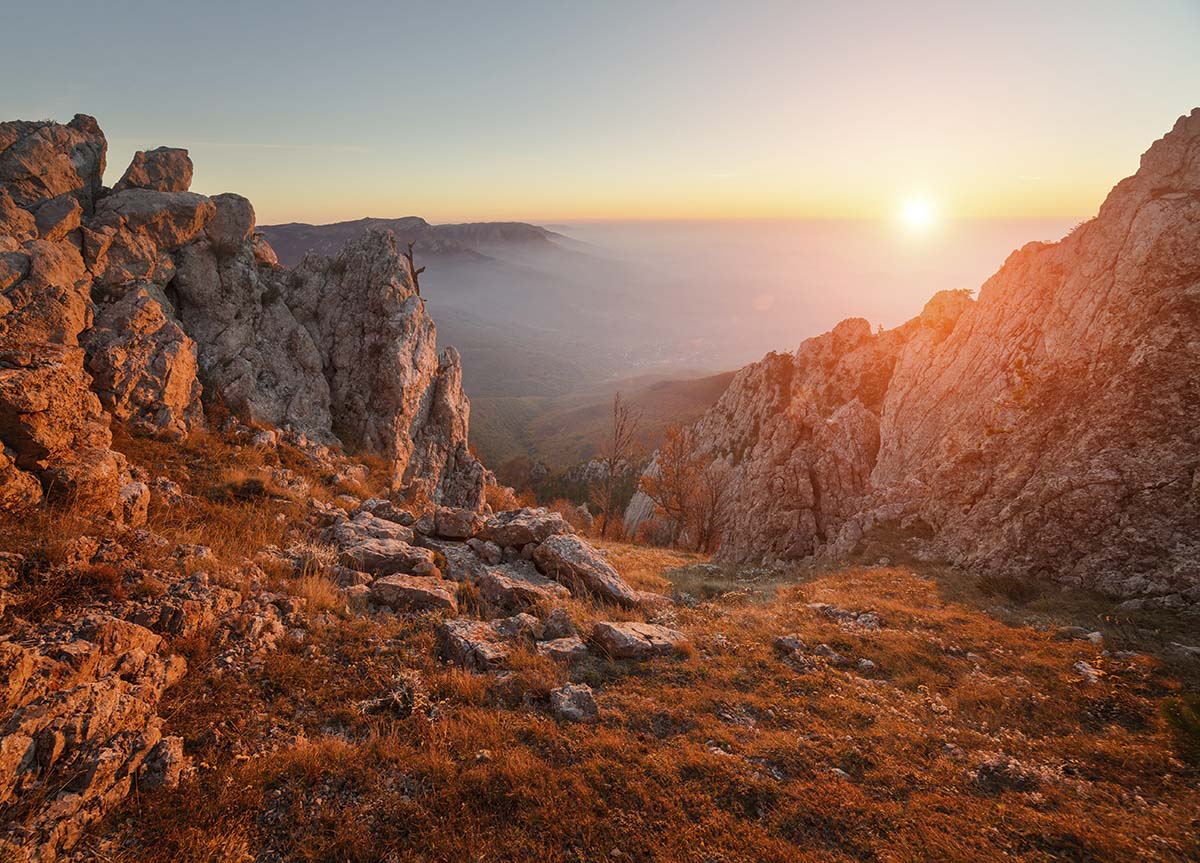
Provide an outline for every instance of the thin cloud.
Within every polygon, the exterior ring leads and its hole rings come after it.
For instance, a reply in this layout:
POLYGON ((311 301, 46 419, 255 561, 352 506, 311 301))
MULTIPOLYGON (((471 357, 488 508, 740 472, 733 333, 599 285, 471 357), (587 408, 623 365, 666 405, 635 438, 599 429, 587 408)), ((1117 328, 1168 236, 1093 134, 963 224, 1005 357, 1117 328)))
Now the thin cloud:
POLYGON ((340 152, 363 153, 372 152, 372 148, 360 145, 340 144, 298 144, 276 143, 240 143, 202 141, 192 142, 188 146, 198 148, 202 147, 236 149, 285 150, 327 152, 340 152))

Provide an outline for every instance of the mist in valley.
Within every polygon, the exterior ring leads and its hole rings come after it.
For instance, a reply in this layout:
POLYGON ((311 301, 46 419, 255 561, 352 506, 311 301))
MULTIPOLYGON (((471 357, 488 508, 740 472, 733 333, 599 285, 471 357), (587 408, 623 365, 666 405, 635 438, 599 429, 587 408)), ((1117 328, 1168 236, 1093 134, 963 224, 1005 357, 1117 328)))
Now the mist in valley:
MULTIPOLYGON (((660 402, 671 397, 663 382, 681 382, 739 368, 771 351, 794 351, 803 339, 827 330, 846 317, 864 317, 874 325, 892 327, 918 314, 929 297, 942 289, 978 289, 1012 251, 1031 241, 1055 241, 1071 229, 1071 220, 955 220, 916 231, 891 221, 839 220, 659 222, 642 221, 547 224, 552 233, 545 241, 477 244, 473 254, 430 257, 421 285, 443 345, 454 345, 463 354, 464 384, 473 404, 472 437, 492 464, 522 453, 565 464, 584 458, 595 448, 587 426, 597 425, 615 389, 660 402)), ((673 400, 680 421, 690 420, 707 406, 707 388, 692 388, 688 397, 673 400)))

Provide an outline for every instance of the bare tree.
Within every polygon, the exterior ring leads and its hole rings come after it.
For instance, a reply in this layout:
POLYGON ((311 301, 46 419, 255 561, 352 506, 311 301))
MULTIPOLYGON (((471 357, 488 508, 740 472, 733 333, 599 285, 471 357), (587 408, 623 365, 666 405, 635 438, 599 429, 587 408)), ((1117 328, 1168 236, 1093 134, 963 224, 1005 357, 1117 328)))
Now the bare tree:
POLYGON ((415 241, 407 243, 407 251, 400 254, 407 262, 411 276, 413 287, 418 297, 420 297, 419 279, 419 275, 425 271, 425 267, 416 268, 413 256, 415 241))
POLYGON ((638 486, 655 504, 657 514, 669 522, 671 528, 670 543, 675 545, 691 519, 697 481, 697 468, 689 433, 678 425, 672 425, 666 429, 662 443, 657 453, 655 470, 642 477, 638 486))
POLYGON ((699 442, 693 431, 672 425, 665 432, 663 442, 656 455, 655 468, 641 479, 639 487, 655 504, 657 515, 670 524, 670 544, 677 545, 682 542, 705 553, 712 553, 727 522, 729 510, 729 469, 723 460, 708 461, 699 448, 699 442))
POLYGON ((729 471, 724 461, 714 461, 696 471, 692 512, 692 520, 695 532, 696 545, 699 551, 710 554, 716 550, 717 541, 727 521, 729 505, 729 471))
POLYGON ((611 427, 602 447, 600 462, 602 466, 601 474, 594 478, 590 494, 592 503, 599 511, 601 517, 600 536, 607 537, 614 511, 618 505, 618 494, 621 478, 630 465, 642 412, 623 400, 619 391, 614 394, 611 427))

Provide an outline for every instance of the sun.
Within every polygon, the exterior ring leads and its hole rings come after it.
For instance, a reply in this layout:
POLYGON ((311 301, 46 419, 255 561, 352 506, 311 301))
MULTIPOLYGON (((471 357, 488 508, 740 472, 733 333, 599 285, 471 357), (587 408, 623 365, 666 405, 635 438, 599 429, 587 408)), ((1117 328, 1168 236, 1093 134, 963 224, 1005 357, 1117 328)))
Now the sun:
POLYGON ((931 200, 921 197, 908 199, 903 205, 899 214, 899 219, 902 225, 910 231, 916 233, 925 233, 934 227, 938 220, 938 211, 936 206, 931 200))

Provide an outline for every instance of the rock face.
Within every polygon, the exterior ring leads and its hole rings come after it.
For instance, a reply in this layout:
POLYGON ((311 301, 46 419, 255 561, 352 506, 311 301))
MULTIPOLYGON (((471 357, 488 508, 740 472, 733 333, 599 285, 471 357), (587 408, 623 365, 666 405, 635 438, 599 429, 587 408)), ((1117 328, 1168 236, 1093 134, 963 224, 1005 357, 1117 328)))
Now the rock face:
POLYGON ((29 646, 0 641, 0 667, 7 682, 0 692, 0 705, 7 716, 0 740, 0 804, 15 807, 49 793, 56 796, 55 805, 11 826, 18 834, 0 835, 0 853, 25 848, 29 860, 53 859, 58 847, 73 844, 85 826, 126 795, 155 760, 163 767, 155 781, 167 783, 168 762, 173 762, 176 776, 181 766, 180 739, 163 736, 164 720, 155 713, 163 691, 181 678, 187 667, 182 657, 159 654, 162 638, 145 628, 116 618, 98 615, 84 620, 68 643, 61 644, 52 632, 41 633, 46 642, 29 646))
POLYGON ((8 509, 33 504, 49 491, 94 498, 97 513, 116 503, 125 465, 109 450, 108 417, 113 417, 135 432, 180 440, 203 423, 202 399, 251 423, 290 427, 314 440, 384 457, 391 466, 395 488, 430 501, 478 511, 491 476, 466 448, 470 406, 462 390, 460 360, 452 348, 437 354, 435 328, 412 284, 412 275, 390 232, 372 232, 330 259, 311 255, 293 273, 279 267, 269 247, 256 233, 251 202, 233 193, 209 197, 191 192, 192 164, 186 150, 165 148, 139 152, 112 192, 102 186, 107 143, 94 119, 79 114, 70 124, 16 121, 0 124, 0 401, 0 503, 8 509))
POLYGON ((5 187, 19 206, 26 207, 64 195, 70 195, 78 200, 86 213, 91 213, 94 202, 101 190, 106 157, 107 143, 94 118, 79 113, 67 126, 48 121, 17 121, 0 123, 0 186, 5 187))
MULTIPOLYGON (((740 371, 721 400, 694 426, 706 461, 723 460, 729 469, 731 503, 719 555, 726 560, 766 562, 850 549, 874 526, 894 523, 932 537, 931 550, 984 571, 1046 576, 1124 596, 1151 595, 1171 604, 1200 600, 1200 355, 1200 109, 1185 117, 1143 156, 1139 172, 1116 186, 1095 217, 1055 244, 1032 243, 1013 253, 973 301, 956 292, 935 296, 919 317, 893 330, 875 333, 861 318, 842 322, 831 332, 806 341, 794 355, 774 354, 740 371)), ((635 499, 627 518, 645 516, 645 501, 635 499)))
POLYGON ((169 302, 158 287, 150 283, 134 283, 128 287, 124 296, 103 308, 86 337, 89 371, 94 379, 92 387, 109 413, 137 432, 175 439, 183 438, 193 429, 202 425, 201 386, 197 378, 196 346, 171 314, 169 302))
POLYGON ((163 192, 184 192, 190 188, 193 172, 193 164, 186 149, 160 147, 150 151, 138 151, 122 177, 113 188, 116 193, 127 188, 140 188, 163 192))

